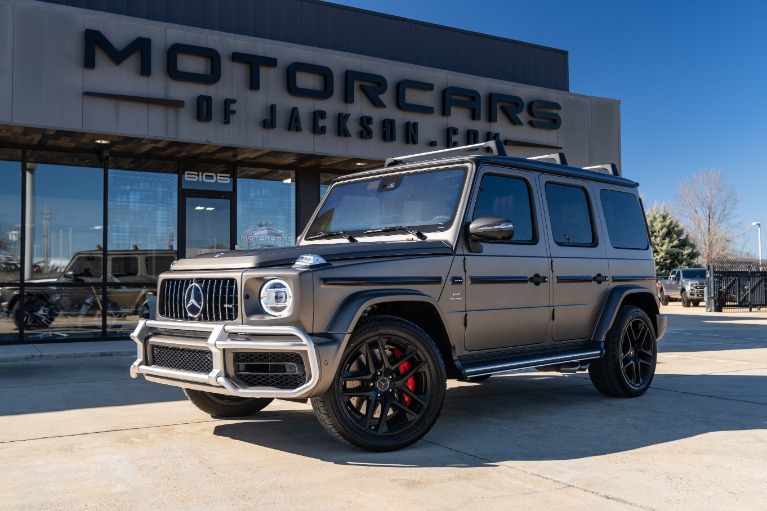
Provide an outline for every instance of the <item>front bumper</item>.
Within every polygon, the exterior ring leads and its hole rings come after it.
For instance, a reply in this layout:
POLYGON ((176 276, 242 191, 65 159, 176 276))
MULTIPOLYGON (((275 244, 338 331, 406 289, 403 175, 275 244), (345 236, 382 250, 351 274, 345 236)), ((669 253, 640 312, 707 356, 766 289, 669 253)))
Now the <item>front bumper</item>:
POLYGON ((137 344, 137 359, 132 365, 130 371, 131 377, 136 378, 141 374, 148 380, 160 383, 232 396, 272 398, 301 398, 309 395, 319 382, 319 361, 315 344, 306 332, 294 327, 278 326, 253 326, 146 320, 141 319, 131 337, 137 344), (234 357, 241 355, 262 355, 289 354, 302 357, 305 378, 302 384, 288 388, 279 388, 275 386, 249 385, 236 373, 234 357), (209 364, 205 369, 170 367, 176 364, 156 364, 153 350, 156 346, 183 355, 190 353, 204 357, 209 364), (189 334, 204 335, 208 337, 195 337, 189 334))
POLYGON ((668 320, 668 316, 663 314, 658 314, 656 317, 657 327, 657 331, 656 340, 660 340, 664 335, 666 331, 667 327, 668 320))

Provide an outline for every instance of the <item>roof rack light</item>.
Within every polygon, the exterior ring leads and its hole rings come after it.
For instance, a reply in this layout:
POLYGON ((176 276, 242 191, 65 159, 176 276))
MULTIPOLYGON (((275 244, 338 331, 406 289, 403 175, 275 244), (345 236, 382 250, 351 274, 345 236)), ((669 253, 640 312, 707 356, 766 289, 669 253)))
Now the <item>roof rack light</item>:
POLYGON ((499 156, 507 156, 502 140, 494 139, 487 142, 463 146, 459 146, 450 148, 423 153, 388 158, 385 163, 384 167, 403 164, 407 162, 429 159, 434 159, 452 152, 466 152, 479 151, 484 148, 486 152, 499 156))
POLYGON ((559 152, 557 153, 553 153, 551 154, 532 157, 526 159, 562 165, 567 165, 567 160, 564 153, 559 152))
POLYGON ((584 170, 589 170, 615 176, 622 176, 616 164, 612 163, 608 164, 604 164, 595 166, 584 167, 584 170))

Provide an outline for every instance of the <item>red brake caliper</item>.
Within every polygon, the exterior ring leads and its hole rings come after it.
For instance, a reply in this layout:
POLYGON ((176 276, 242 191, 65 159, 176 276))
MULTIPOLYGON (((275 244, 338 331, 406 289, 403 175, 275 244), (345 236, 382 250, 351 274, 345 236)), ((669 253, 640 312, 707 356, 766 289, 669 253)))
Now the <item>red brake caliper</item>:
MULTIPOLYGON (((410 361, 406 361, 399 366, 398 370, 400 375, 404 375, 405 374, 412 369, 412 365, 410 361)), ((414 392, 415 390, 415 379, 413 375, 405 381, 405 386, 410 390, 414 392)), ((402 396, 402 401, 405 406, 409 406, 413 399, 408 395, 403 393, 402 396)), ((395 360, 399 360, 403 355, 402 351, 397 348, 394 348, 393 352, 395 356, 395 360)))

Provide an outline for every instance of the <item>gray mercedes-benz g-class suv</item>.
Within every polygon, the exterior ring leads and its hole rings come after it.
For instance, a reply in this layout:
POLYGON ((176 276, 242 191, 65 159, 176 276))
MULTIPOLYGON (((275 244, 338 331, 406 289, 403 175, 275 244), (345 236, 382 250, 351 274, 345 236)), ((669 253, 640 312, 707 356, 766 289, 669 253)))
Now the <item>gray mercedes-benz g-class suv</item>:
POLYGON ((335 438, 372 451, 396 450, 416 442, 434 425, 443 404, 447 378, 479 381, 493 374, 527 367, 569 373, 587 369, 596 388, 607 396, 636 397, 647 391, 655 373, 658 340, 667 328, 655 295, 655 270, 637 183, 619 176, 613 165, 587 170, 535 159, 506 157, 501 144, 490 143, 464 148, 495 153, 453 157, 450 150, 389 160, 384 168, 338 178, 330 188, 294 247, 212 253, 178 261, 158 279, 157 319, 141 320, 132 336, 139 346, 131 376, 182 387, 198 409, 217 417, 249 416, 265 408, 274 398, 310 400, 320 422, 335 438))

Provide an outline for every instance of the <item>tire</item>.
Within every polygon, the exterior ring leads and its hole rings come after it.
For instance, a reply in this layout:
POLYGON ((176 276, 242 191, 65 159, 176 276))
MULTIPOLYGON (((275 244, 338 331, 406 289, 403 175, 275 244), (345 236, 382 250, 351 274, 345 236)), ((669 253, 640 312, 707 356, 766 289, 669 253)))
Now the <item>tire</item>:
POLYGON ((213 417, 221 418, 244 417, 252 415, 260 411, 270 404, 274 400, 270 398, 246 398, 206 392, 189 389, 183 389, 186 396, 197 408, 213 417))
POLYGON ((345 350, 333 381, 327 393, 311 400, 315 414, 324 428, 336 439, 362 449, 379 452, 397 450, 415 443, 430 430, 440 413, 444 400, 446 388, 446 375, 443 361, 433 340, 418 326, 401 318, 390 316, 372 316, 355 329, 345 350))
POLYGON ((589 365, 589 376, 596 389, 607 396, 628 398, 642 396, 650 386, 654 376, 657 360, 657 347, 655 330, 649 317, 641 308, 622 304, 605 340, 605 356, 589 365))
POLYGON ((24 311, 21 310, 21 302, 19 299, 12 308, 11 314, 16 328, 20 329, 22 322, 25 329, 40 328, 45 328, 49 327, 54 318, 47 315, 43 319, 34 313, 45 307, 52 307, 45 300, 30 296, 25 298, 24 303, 24 311))
POLYGON ((681 293, 681 298, 682 306, 685 307, 690 307, 691 302, 688 298, 686 291, 682 290, 681 293))
POLYGON ((661 289, 660 293, 659 298, 661 305, 666 306, 670 305, 669 304, 669 298, 661 289))

